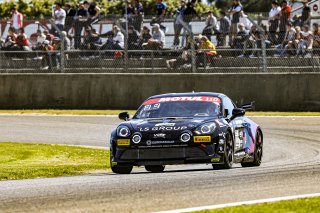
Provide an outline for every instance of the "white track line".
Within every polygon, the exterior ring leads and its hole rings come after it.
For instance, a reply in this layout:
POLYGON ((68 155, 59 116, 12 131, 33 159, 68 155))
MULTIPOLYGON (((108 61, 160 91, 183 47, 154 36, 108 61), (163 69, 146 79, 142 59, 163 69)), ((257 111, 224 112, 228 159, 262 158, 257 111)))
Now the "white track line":
POLYGON ((314 194, 308 194, 291 196, 279 197, 272 198, 266 199, 255 200, 238 202, 222 204, 205 206, 195 207, 190 208, 180 209, 166 211, 156 212, 159 213, 181 213, 198 211, 207 210, 224 208, 229 207, 244 205, 248 205, 273 202, 288 200, 291 200, 304 198, 315 197, 320 196, 320 193, 316 193, 314 194))

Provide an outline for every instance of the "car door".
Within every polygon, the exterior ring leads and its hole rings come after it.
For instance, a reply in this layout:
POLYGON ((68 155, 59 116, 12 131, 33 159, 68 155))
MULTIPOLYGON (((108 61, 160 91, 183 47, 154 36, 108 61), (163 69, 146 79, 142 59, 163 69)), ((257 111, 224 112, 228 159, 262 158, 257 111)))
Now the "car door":
POLYGON ((231 126, 234 138, 234 147, 235 159, 236 161, 242 158, 245 154, 244 149, 245 149, 246 139, 245 120, 241 117, 238 117, 232 120, 230 120, 231 118, 233 109, 237 107, 235 105, 230 98, 226 97, 224 97, 223 101, 224 111, 226 119, 227 120, 229 121, 230 126, 231 126))

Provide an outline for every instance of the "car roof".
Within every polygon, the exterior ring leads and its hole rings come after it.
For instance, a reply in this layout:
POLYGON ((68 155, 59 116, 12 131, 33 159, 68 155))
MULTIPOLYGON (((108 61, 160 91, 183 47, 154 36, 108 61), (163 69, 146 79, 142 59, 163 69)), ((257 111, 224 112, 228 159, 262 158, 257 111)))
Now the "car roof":
POLYGON ((211 96, 218 97, 223 98, 221 97, 227 96, 221 93, 207 92, 190 92, 188 93, 169 93, 157 95, 149 97, 148 100, 150 99, 159 98, 170 97, 183 96, 181 97, 186 96, 211 96))

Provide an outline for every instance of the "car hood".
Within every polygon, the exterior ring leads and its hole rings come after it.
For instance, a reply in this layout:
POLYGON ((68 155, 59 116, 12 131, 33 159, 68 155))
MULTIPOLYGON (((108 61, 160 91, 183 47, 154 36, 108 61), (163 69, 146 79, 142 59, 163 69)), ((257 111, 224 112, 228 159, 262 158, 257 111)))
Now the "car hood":
POLYGON ((159 132, 178 131, 189 130, 193 131, 195 128, 204 123, 210 122, 215 120, 217 118, 209 117, 180 117, 176 118, 162 118, 140 119, 134 119, 130 121, 131 126, 135 131, 142 132, 159 132))

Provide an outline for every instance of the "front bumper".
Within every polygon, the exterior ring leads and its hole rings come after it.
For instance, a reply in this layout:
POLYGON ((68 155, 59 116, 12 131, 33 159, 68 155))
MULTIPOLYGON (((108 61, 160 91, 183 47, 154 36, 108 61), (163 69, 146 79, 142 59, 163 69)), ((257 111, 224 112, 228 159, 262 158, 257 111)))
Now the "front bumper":
POLYGON ((215 145, 207 145, 209 146, 181 147, 159 148, 120 148, 118 147, 114 150, 111 158, 112 164, 120 165, 133 165, 137 166, 144 165, 167 165, 176 164, 199 163, 216 163, 218 164, 223 163, 223 153, 215 153, 216 148, 215 145))

